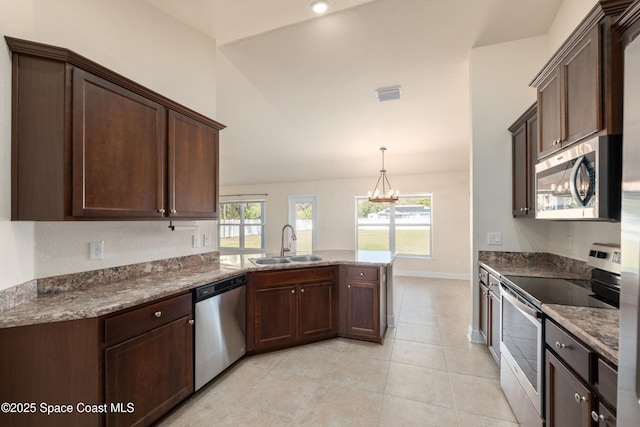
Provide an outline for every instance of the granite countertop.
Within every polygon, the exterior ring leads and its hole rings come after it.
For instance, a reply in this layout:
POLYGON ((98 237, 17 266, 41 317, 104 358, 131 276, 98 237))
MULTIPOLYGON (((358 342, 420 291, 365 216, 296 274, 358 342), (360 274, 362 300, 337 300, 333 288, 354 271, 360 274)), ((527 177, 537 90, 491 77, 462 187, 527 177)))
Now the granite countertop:
MULTIPOLYGON (((384 252, 348 251, 318 251, 313 253, 323 259, 321 261, 255 266, 249 258, 264 257, 264 255, 222 255, 218 261, 185 266, 174 270, 153 272, 136 277, 111 280, 105 278, 108 274, 100 274, 101 279, 84 287, 72 287, 58 292, 47 289, 38 292, 36 296, 16 306, 0 312, 0 328, 97 317, 162 298, 190 291, 199 286, 249 271, 258 271, 344 264, 364 264, 384 266, 392 263, 394 257, 392 253, 384 252)), ((72 275, 64 276, 70 282, 79 280, 72 275)))
MULTIPOLYGON (((542 304, 542 311, 549 317, 565 328, 602 356, 617 366, 618 362, 619 336, 619 309, 614 309, 573 306, 553 304, 542 304)), ((590 278, 590 267, 583 262, 545 253, 530 253, 490 252, 479 252, 478 264, 504 281, 504 276, 517 276, 574 279, 586 280, 590 278)))
POLYGON ((559 324, 577 337, 602 356, 617 366, 618 362, 619 338, 619 309, 612 309, 583 307, 549 304, 543 304, 542 311, 559 324))

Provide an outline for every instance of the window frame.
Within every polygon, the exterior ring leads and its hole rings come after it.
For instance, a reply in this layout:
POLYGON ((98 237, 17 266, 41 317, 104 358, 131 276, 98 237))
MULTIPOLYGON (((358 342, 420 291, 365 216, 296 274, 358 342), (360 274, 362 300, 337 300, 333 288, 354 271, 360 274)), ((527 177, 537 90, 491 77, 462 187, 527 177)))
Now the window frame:
POLYGON ((266 200, 258 199, 247 199, 245 200, 236 200, 220 201, 220 217, 218 221, 218 249, 227 253, 266 253, 266 227, 267 223, 266 218, 266 200), (239 247, 228 247, 222 246, 223 233, 221 231, 225 225, 237 226, 239 231, 239 247), (241 206, 240 215, 240 224, 233 224, 225 223, 222 218, 223 206, 225 204, 237 204, 241 206), (246 248, 246 233, 245 235, 247 225, 258 225, 261 229, 261 248, 246 248), (247 204, 262 204, 262 210, 261 222, 258 224, 245 224, 245 209, 247 204))
MULTIPOLYGON (((413 226, 427 226, 429 231, 428 251, 429 255, 397 253, 397 230, 407 226, 403 224, 398 225, 396 221, 396 203, 388 203, 388 207, 390 212, 389 223, 375 223, 366 225, 383 226, 388 227, 389 241, 389 251, 395 254, 397 258, 416 259, 424 259, 428 260, 433 259, 433 208, 434 202, 433 197, 433 193, 416 193, 412 194, 399 195, 399 200, 405 199, 428 198, 430 201, 430 215, 429 222, 410 224, 413 226)), ((360 228, 363 224, 360 223, 359 213, 358 209, 359 201, 367 200, 368 196, 356 196, 355 201, 355 238, 356 250, 359 250, 360 228)))

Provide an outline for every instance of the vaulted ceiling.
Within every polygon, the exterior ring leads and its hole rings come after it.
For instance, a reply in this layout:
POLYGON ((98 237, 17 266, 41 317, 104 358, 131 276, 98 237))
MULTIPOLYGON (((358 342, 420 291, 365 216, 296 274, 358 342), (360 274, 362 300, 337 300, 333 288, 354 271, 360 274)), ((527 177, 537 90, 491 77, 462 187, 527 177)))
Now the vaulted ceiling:
POLYGON ((399 175, 468 169, 471 132, 469 70, 471 48, 546 34, 563 0, 330 0, 329 13, 317 17, 309 8, 310 0, 144 0, 217 40, 217 120, 228 126, 221 134, 221 185, 227 185, 375 176, 380 165, 379 146, 388 147, 385 159, 390 174, 399 175), (394 85, 401 86, 401 99, 379 103, 375 89, 394 85))

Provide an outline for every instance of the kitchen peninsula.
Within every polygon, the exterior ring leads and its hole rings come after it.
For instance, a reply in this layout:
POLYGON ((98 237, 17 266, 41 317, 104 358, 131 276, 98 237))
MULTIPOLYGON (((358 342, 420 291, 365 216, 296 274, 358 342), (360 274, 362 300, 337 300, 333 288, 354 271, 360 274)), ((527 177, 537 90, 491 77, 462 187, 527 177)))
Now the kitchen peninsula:
MULTIPOLYGON (((193 324, 199 320, 194 316, 191 291, 201 285, 246 273, 250 284, 260 283, 260 278, 276 277, 286 285, 289 275, 304 284, 306 274, 315 275, 317 271, 330 272, 330 310, 332 329, 326 333, 277 344, 279 348, 340 336, 351 337, 381 342, 388 323, 393 322, 392 301, 392 254, 354 251, 318 251, 316 261, 269 265, 257 265, 251 261, 256 255, 219 256, 217 252, 37 280, 38 294, 20 304, 0 312, 0 339, 13 345, 0 355, 0 368, 3 381, 0 385, 0 400, 55 403, 82 402, 100 407, 106 404, 135 400, 135 411, 131 413, 106 412, 107 425, 117 422, 150 424, 193 392, 193 324), (374 316, 381 326, 376 334, 368 335, 341 328, 344 315, 359 321, 368 314, 374 316), (351 293, 350 288, 358 286, 359 280, 350 276, 360 272, 369 290, 375 283, 376 293, 351 293), (377 299, 346 307, 347 294, 354 297, 376 295, 377 299), (127 394, 141 384, 151 383, 132 399, 127 394), (370 308, 373 301, 378 302, 379 310, 370 308), (349 310, 362 310, 353 315, 349 310)), ((54 425, 102 425, 104 411, 88 414, 75 411, 70 414, 53 414, 48 420, 54 425)), ((17 425, 35 425, 44 414, 37 411, 31 414, 8 414, 17 425)), ((252 319, 258 304, 247 304, 247 320, 252 319)), ((271 348, 255 348, 257 353, 271 348)))

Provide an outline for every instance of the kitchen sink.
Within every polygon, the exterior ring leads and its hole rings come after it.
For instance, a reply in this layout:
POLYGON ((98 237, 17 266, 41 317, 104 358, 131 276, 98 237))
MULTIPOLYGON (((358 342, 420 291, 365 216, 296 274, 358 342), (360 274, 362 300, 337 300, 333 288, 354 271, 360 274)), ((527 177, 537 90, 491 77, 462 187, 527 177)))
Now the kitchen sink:
POLYGON ((319 261, 323 259, 319 257, 314 255, 301 255, 299 256, 295 256, 289 257, 289 260, 295 262, 306 262, 319 261))
POLYGON ((274 257, 272 258, 263 258, 251 259, 252 262, 259 265, 266 265, 281 264, 288 263, 292 262, 287 258, 283 257, 274 257))
POLYGON ((250 261, 257 265, 271 265, 284 264, 294 262, 308 262, 319 261, 323 259, 319 257, 314 255, 298 255, 300 256, 281 257, 259 258, 251 258, 250 261))

